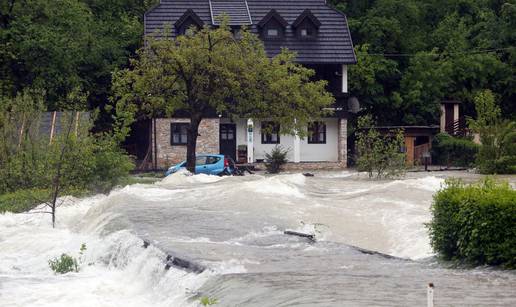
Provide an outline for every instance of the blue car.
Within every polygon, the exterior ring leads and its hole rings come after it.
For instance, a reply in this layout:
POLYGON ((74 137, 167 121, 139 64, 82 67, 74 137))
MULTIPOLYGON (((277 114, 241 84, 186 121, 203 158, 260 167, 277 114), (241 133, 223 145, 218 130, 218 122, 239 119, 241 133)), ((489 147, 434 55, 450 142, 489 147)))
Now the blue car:
MULTIPOLYGON (((195 173, 197 174, 220 175, 218 176, 227 175, 233 175, 237 170, 234 161, 229 157, 223 155, 209 154, 204 155, 198 155, 196 158, 196 164, 195 173)), ((165 175, 168 176, 182 169, 186 168, 186 160, 180 163, 169 168, 165 175)))

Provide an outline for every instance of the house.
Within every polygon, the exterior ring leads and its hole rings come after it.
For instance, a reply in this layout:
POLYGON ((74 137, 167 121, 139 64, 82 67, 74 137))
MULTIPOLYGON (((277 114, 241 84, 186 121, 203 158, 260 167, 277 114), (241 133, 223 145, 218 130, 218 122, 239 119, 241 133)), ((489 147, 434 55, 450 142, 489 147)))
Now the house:
MULTIPOLYGON (((279 135, 280 124, 266 119, 252 119, 244 118, 233 121, 215 113, 200 123, 197 149, 197 153, 221 153, 232 157, 239 163, 259 163, 265 159, 265 155, 278 145, 289 149, 288 160, 292 163, 291 167, 330 168, 345 167, 347 163, 347 130, 348 66, 357 63, 355 55, 346 16, 329 6, 325 0, 231 0, 161 0, 160 4, 149 10, 145 15, 145 34, 150 35, 158 32, 166 27, 172 27, 174 36, 186 34, 192 26, 201 27, 205 25, 218 26, 218 17, 224 14, 229 15, 231 28, 237 33, 240 27, 247 26, 263 40, 267 54, 271 57, 277 55, 283 46, 297 53, 297 62, 316 71, 316 78, 328 80, 328 90, 335 96, 336 102, 333 115, 311 124, 307 127, 309 136, 305 138, 289 135, 279 135)), ((182 117, 179 113, 170 118, 154 119, 151 124, 142 130, 143 135, 151 135, 151 140, 145 155, 147 160, 152 159, 157 167, 165 167, 183 160, 186 156, 187 126, 189 119, 182 117)))

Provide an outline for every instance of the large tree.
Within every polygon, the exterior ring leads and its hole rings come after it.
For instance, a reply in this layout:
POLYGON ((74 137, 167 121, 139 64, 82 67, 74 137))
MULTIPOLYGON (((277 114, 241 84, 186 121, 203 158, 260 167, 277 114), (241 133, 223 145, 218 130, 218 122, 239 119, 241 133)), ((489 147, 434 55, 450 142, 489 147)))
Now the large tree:
POLYGON ((206 27, 172 39, 166 29, 158 36, 170 38, 162 39, 147 38, 147 44, 138 53, 138 58, 132 61, 132 67, 115 74, 115 84, 116 94, 121 103, 136 102, 152 114, 165 114, 171 117, 177 111, 187 112, 190 122, 187 145, 187 168, 192 172, 195 168, 195 155, 199 124, 208 112, 212 112, 233 118, 265 118, 280 122, 282 133, 304 133, 308 122, 322 116, 325 108, 334 102, 334 97, 325 90, 326 81, 312 81, 315 72, 295 63, 295 54, 285 50, 271 60, 267 55, 262 43, 257 36, 244 29, 236 36, 224 21, 221 27, 216 28, 206 27))

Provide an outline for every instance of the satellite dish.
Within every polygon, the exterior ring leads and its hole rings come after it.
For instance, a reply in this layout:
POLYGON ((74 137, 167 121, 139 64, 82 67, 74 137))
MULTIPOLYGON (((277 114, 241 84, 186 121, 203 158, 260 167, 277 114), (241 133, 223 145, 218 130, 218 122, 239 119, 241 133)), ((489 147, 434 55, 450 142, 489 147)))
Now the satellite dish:
POLYGON ((361 110, 360 105, 358 98, 357 98, 353 96, 348 99, 348 108, 349 112, 355 114, 359 112, 361 110))

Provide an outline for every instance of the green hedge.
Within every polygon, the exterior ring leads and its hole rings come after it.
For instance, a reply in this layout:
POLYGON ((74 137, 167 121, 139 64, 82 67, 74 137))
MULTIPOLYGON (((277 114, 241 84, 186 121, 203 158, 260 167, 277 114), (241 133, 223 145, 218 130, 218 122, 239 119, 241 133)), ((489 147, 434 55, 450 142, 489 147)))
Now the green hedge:
POLYGON ((458 180, 447 181, 446 186, 434 195, 434 200, 431 211, 434 217, 429 225, 431 243, 432 247, 445 259, 462 261, 476 265, 499 265, 512 269, 516 268, 516 191, 511 188, 508 183, 500 183, 488 178, 479 184, 467 185, 458 180))
POLYGON ((48 190, 38 189, 25 189, 23 190, 19 190, 15 192, 0 195, 0 213, 8 212, 19 213, 28 211, 32 209, 43 202, 49 201, 50 197, 50 193, 48 190))
POLYGON ((432 158, 433 164, 463 167, 471 167, 475 162, 476 157, 479 150, 479 146, 469 139, 453 137, 446 133, 440 133, 434 137, 432 144, 432 158))
MULTIPOLYGON (((51 196, 52 194, 50 190, 42 189, 21 189, 13 192, 0 195, 0 214, 5 212, 20 213, 32 210, 37 206, 52 199, 51 196)), ((81 188, 69 188, 62 191, 60 196, 69 195, 77 197, 83 197, 89 195, 89 191, 81 188)))

